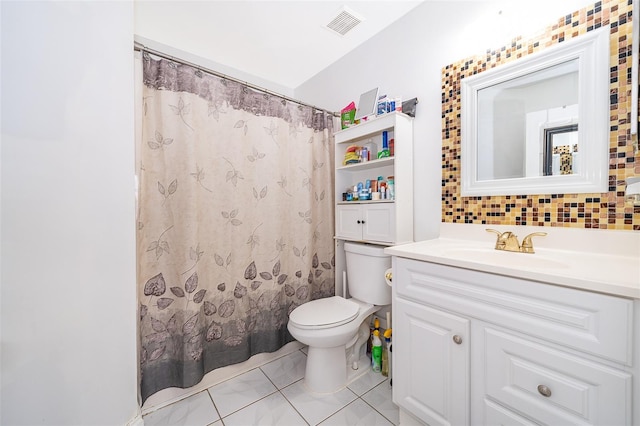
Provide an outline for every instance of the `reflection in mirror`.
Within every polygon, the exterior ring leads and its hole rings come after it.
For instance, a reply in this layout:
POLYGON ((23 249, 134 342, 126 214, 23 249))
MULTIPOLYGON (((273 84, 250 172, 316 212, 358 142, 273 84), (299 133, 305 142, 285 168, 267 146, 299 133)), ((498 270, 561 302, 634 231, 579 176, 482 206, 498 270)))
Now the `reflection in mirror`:
POLYGON ((543 171, 544 176, 563 175, 568 175, 576 173, 579 166, 578 157, 578 123, 569 125, 544 129, 544 130, 543 171))
POLYGON ((478 90, 478 158, 477 162, 478 180, 487 180, 517 178, 545 175, 540 164, 544 148, 543 129, 561 122, 578 121, 578 59, 559 64, 478 90), (574 108, 566 108, 570 104, 574 108))
POLYGON ((609 50, 610 28, 604 27, 559 44, 461 80, 461 196, 531 194, 600 193, 608 190, 609 102, 609 50))

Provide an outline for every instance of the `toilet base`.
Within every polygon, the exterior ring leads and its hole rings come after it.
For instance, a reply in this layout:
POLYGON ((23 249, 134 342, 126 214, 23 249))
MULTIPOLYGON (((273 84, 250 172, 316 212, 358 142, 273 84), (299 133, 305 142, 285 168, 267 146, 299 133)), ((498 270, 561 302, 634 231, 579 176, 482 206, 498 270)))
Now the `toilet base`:
POLYGON ((347 382, 347 371, 345 347, 341 346, 330 348, 325 348, 309 347, 307 356, 304 383, 309 390, 316 393, 333 393, 345 387, 347 382), (331 365, 331 369, 326 367, 331 365))

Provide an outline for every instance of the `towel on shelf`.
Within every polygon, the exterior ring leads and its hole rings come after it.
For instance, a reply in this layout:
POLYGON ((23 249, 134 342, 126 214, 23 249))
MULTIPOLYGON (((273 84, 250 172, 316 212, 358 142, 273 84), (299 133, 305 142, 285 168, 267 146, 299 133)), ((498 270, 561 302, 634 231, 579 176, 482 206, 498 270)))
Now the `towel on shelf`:
POLYGON ((350 145, 347 149, 344 156, 343 165, 345 165, 359 163, 360 161, 359 150, 360 152, 361 147, 354 145, 350 145))

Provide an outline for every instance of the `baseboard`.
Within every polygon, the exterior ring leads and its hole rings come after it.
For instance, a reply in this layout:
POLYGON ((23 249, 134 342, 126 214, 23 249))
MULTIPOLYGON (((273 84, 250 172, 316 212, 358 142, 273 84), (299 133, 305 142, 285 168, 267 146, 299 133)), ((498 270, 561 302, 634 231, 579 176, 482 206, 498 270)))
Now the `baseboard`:
POLYGON ((136 416, 129 420, 126 424, 126 426, 144 426, 144 422, 140 409, 138 409, 138 414, 137 412, 136 416))

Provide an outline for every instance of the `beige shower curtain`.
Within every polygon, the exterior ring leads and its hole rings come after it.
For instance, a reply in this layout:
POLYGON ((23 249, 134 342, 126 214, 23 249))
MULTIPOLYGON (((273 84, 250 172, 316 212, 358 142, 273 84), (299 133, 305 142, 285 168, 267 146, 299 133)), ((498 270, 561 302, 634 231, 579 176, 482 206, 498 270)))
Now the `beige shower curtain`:
POLYGON ((141 391, 143 399, 166 387, 192 387, 208 372, 219 367, 244 361, 256 353, 275 351, 292 339, 286 328, 289 313, 302 303, 334 294, 333 195, 333 115, 248 88, 240 83, 211 75, 190 66, 158 58, 145 53, 141 59, 143 72, 141 140, 138 147, 139 215, 137 223, 141 391))

